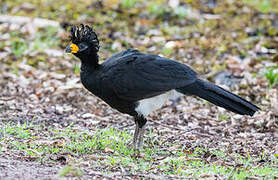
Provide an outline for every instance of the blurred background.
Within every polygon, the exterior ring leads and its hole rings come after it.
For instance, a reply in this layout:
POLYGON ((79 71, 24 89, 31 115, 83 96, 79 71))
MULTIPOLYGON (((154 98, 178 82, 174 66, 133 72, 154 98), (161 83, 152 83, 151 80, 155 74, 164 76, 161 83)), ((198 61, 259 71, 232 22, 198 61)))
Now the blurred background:
MULTIPOLYGON (((97 32, 101 41, 101 57, 103 61, 113 53, 128 48, 135 48, 145 52, 163 55, 179 61, 183 61, 193 66, 199 73, 204 74, 216 73, 224 69, 237 74, 247 71, 253 75, 265 70, 269 66, 274 66, 276 62, 274 57, 277 53, 278 17, 278 2, 274 0, 226 0, 222 1, 216 0, 158 0, 154 1, 132 0, 105 0, 101 1, 87 0, 78 0, 73 3, 67 0, 42 0, 38 1, 32 0, 16 1, 1 0, 0 21, 1 41, 0 45, 1 59, 5 64, 12 64, 26 58, 27 64, 35 67, 39 62, 46 63, 44 53, 53 53, 59 55, 68 42, 68 35, 65 31, 69 24, 77 24, 84 23, 93 26, 97 32), (37 58, 27 58, 33 55, 37 58)), ((277 83, 277 78, 266 76, 271 86, 277 83)))
MULTIPOLYGON (((1 73, 15 72, 22 76, 20 66, 33 68, 44 73, 52 72, 78 76, 79 72, 79 62, 71 56, 66 54, 62 51, 69 42, 69 35, 68 30, 70 24, 88 24, 95 29, 101 42, 100 58, 101 62, 116 52, 130 48, 134 48, 146 52, 168 57, 190 65, 199 73, 208 79, 219 83, 229 88, 238 88, 240 85, 242 90, 247 89, 251 91, 256 89, 250 86, 256 86, 265 93, 264 89, 277 87, 278 79, 277 71, 278 31, 278 2, 274 0, 226 0, 222 1, 216 0, 158 0, 154 1, 132 0, 105 0, 101 1, 87 0, 78 0, 73 3, 67 0, 56 1, 52 0, 34 0, 16 1, 2 0, 0 4, 0 30, 1 34, 0 49, 1 73)), ((254 101, 256 92, 247 92, 254 101)))

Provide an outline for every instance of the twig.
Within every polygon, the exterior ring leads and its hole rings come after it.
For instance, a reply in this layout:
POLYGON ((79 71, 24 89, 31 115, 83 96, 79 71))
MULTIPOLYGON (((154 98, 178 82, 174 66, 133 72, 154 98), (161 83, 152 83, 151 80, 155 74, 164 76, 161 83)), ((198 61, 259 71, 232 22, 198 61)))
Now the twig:
MULTIPOLYGON (((148 120, 154 123, 158 124, 164 127, 171 129, 173 129, 186 132, 189 132, 185 130, 177 127, 174 127, 160 123, 153 120, 148 120)), ((210 137, 210 136, 205 134, 194 132, 193 131, 194 134, 205 137, 210 137)))
POLYGON ((153 122, 154 123, 162 126, 167 128, 172 129, 183 131, 185 131, 185 130, 177 127, 173 127, 168 125, 163 124, 153 120, 147 120, 153 122))
POLYGON ((186 178, 183 176, 176 176, 166 175, 162 176, 164 175, 148 174, 140 174, 124 173, 112 173, 109 175, 105 175, 100 172, 94 171, 90 171, 88 174, 88 175, 93 176, 101 176, 105 178, 111 179, 115 179, 117 177, 134 177, 134 176, 147 178, 148 179, 175 179, 186 178))
POLYGON ((0 100, 5 101, 7 101, 12 100, 17 98, 15 97, 9 97, 5 98, 0 98, 0 100))

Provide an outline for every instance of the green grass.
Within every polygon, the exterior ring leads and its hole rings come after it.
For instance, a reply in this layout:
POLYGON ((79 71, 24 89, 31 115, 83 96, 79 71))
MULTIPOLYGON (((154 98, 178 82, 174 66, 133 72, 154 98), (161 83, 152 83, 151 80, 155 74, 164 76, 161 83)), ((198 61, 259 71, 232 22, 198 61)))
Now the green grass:
POLYGON ((23 55, 26 51, 28 46, 27 46, 25 41, 23 39, 17 38, 11 41, 11 52, 16 56, 14 57, 18 58, 23 55))
POLYGON ((21 59, 24 57, 28 57, 31 53, 35 53, 39 54, 40 53, 40 55, 37 55, 37 59, 29 60, 32 58, 28 58, 27 63, 30 65, 34 65, 38 63, 36 62, 46 58, 44 57, 46 56, 41 56, 41 54, 44 54, 45 50, 48 49, 58 48, 60 46, 61 42, 60 37, 59 39, 57 35, 58 33, 58 27, 47 26, 43 28, 40 28, 40 30, 34 34, 34 37, 30 36, 26 36, 25 34, 15 31, 11 31, 10 34, 9 32, 10 36, 9 42, 5 41, 1 42, 0 46, 0 50, 2 46, 6 46, 11 49, 11 54, 13 54, 17 59, 21 59))
MULTIPOLYGON (((208 162, 203 156, 208 154, 223 162, 229 161, 226 150, 216 150, 199 147, 190 150, 182 148, 181 145, 168 142, 162 145, 166 148, 161 151, 161 140, 155 132, 150 131, 146 135, 145 142, 145 146, 139 154, 131 149, 129 145, 132 139, 132 134, 127 131, 120 131, 113 128, 101 129, 97 129, 94 131, 79 129, 77 125, 72 124, 68 127, 60 129, 56 128, 48 128, 44 126, 33 125, 33 123, 14 124, 8 123, 1 123, 1 127, 0 132, 1 136, 0 145, 1 153, 5 153, 5 149, 12 153, 20 153, 37 160, 46 162, 51 161, 48 157, 60 154, 72 154, 67 156, 80 162, 84 161, 88 161, 91 167, 95 168, 102 167, 106 167, 105 174, 111 173, 121 167, 133 174, 140 172, 144 173, 170 175, 198 178, 209 175, 218 175, 224 178, 235 178, 240 179, 252 176, 273 178, 278 176, 278 168, 274 165, 278 163, 277 157, 270 163, 265 163, 264 166, 259 166, 255 163, 259 160, 247 153, 246 157, 238 154, 228 154, 235 159, 234 164, 240 164, 240 166, 221 165, 216 161, 208 162), (94 156, 94 160, 87 160, 88 156, 94 156), (178 147, 174 149, 170 148, 178 147)), ((72 175, 79 177, 83 176, 83 171, 73 163, 66 166, 59 171, 60 176, 72 175)))
POLYGON ((218 119, 223 120, 227 120, 229 117, 227 115, 223 114, 219 114, 218 117, 218 119))
POLYGON ((36 32, 35 37, 36 35, 35 40, 32 49, 35 50, 39 50, 43 52, 46 48, 53 48, 58 47, 61 43, 60 39, 57 36, 58 32, 58 28, 56 27, 48 26, 46 27, 41 29, 41 31, 36 32))
POLYGON ((124 8, 134 8, 135 4, 139 1, 137 0, 125 0, 121 1, 121 2, 124 8))
POLYGON ((273 0, 244 0, 243 2, 253 7, 263 13, 267 13, 276 12, 277 14, 278 10, 278 5, 277 1, 273 0))
POLYGON ((265 76, 269 83, 269 86, 270 88, 276 85, 277 83, 278 85, 278 66, 275 66, 267 68, 265 72, 265 76))
POLYGON ((77 177, 82 177, 84 173, 80 168, 74 166, 68 165, 66 166, 65 166, 61 169, 60 170, 58 173, 60 177, 64 177, 68 175, 71 175, 77 177))
POLYGON ((162 2, 156 1, 150 1, 146 3, 147 5, 147 9, 150 14, 157 18, 161 18, 165 16, 167 14, 175 18, 179 18, 183 19, 186 18, 189 11, 187 7, 183 6, 178 6, 174 8, 170 8, 169 5, 161 3, 162 2))

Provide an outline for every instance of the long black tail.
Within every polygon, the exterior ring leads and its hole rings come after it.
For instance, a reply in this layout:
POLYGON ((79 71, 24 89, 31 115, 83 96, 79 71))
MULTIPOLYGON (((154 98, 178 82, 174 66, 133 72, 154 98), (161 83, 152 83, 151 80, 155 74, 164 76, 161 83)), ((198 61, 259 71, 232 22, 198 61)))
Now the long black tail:
POLYGON ((240 97, 216 85, 212 83, 202 80, 198 79, 197 81, 189 85, 182 88, 176 90, 184 94, 196 95, 216 105, 241 115, 248 115, 253 116, 253 114, 257 111, 261 109, 240 97))

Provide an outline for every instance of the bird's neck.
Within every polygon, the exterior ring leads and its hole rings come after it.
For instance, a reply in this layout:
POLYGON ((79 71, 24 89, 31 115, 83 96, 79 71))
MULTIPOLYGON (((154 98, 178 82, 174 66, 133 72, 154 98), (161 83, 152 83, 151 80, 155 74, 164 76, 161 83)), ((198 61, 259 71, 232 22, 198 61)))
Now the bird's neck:
POLYGON ((82 56, 80 57, 81 61, 81 71, 87 71, 85 72, 94 71, 100 66, 98 62, 99 62, 99 58, 97 53, 92 53, 92 54, 84 56, 82 56))

